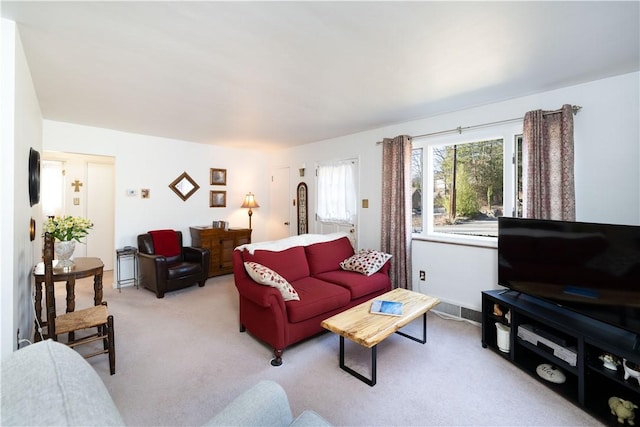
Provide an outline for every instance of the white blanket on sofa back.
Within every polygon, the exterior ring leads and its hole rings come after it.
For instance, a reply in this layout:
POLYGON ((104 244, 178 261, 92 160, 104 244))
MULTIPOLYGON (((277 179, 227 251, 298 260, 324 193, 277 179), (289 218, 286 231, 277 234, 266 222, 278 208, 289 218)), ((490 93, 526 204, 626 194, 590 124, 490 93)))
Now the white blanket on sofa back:
POLYGON ((253 254, 255 250, 282 251, 297 246, 305 246, 317 243, 335 240, 344 237, 349 237, 348 233, 344 232, 335 232, 337 233, 323 234, 307 234, 292 236, 278 240, 261 242, 242 245, 235 248, 235 250, 245 250, 252 254, 253 254))

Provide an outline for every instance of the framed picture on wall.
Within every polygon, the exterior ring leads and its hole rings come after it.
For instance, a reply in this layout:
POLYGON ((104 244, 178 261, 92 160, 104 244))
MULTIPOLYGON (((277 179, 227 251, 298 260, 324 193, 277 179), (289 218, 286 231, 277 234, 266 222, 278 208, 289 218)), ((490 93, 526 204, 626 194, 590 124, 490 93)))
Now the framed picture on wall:
POLYGON ((226 185, 227 177, 227 173, 226 169, 222 169, 212 168, 210 170, 210 184, 213 185, 226 185))
POLYGON ((226 191, 210 191, 210 207, 226 207, 226 191))

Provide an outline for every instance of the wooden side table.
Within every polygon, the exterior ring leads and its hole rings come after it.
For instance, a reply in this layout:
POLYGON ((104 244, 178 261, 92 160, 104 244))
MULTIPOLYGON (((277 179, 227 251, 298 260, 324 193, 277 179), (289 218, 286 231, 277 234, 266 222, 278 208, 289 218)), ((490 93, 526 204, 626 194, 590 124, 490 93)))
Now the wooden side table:
MULTIPOLYGON (((103 295, 103 286, 102 281, 104 264, 99 258, 89 257, 79 257, 74 259, 75 267, 69 271, 65 271, 59 270, 54 267, 54 282, 66 281, 66 313, 75 311, 75 281, 78 279, 94 276, 94 305, 98 305, 102 303, 103 295)), ((39 328, 47 325, 42 320, 42 283, 44 283, 44 264, 41 262, 34 267, 33 272, 35 283, 35 329, 36 327, 35 341, 40 341, 40 336, 38 333, 39 328)), ((46 299, 45 297, 46 311, 55 306, 54 286, 46 286, 46 299)))

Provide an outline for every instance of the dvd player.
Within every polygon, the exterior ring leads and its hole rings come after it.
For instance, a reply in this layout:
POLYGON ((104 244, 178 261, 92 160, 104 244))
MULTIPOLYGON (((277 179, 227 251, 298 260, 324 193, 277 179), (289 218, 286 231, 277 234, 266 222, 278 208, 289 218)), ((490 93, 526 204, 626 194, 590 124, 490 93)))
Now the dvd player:
POLYGON ((521 339, 547 351, 551 353, 556 357, 566 362, 571 366, 576 366, 577 362, 577 352, 575 348, 576 347, 568 346, 565 340, 548 332, 535 327, 529 324, 518 325, 517 336, 521 339))

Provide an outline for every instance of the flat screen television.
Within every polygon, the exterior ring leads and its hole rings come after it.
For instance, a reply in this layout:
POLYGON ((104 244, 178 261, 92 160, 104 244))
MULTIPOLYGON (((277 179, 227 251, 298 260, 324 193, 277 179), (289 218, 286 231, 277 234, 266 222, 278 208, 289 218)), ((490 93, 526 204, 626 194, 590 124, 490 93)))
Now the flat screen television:
POLYGON ((498 279, 501 286, 542 299, 640 335, 640 226, 500 217, 499 222, 498 247, 498 279))

